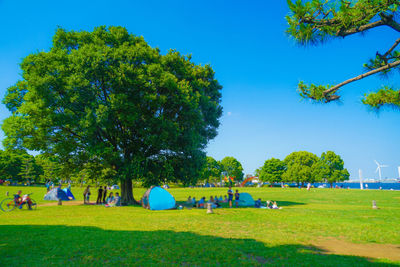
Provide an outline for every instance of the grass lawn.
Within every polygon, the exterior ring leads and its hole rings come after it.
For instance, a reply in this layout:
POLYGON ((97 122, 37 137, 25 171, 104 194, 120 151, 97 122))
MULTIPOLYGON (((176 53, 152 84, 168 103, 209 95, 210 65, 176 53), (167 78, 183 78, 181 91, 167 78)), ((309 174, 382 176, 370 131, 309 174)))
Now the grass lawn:
MULTIPOLYGON (((100 266, 116 265, 201 266, 205 265, 230 266, 244 265, 251 266, 273 265, 282 266, 400 266, 400 191, 357 190, 335 189, 313 189, 309 192, 304 189, 258 188, 239 188, 239 192, 247 192, 263 200, 275 200, 284 209, 272 210, 249 208, 227 208, 215 209, 215 214, 207 214, 204 209, 157 211, 149 211, 139 207, 126 207, 106 208, 102 206, 85 205, 41 206, 46 188, 32 187, 22 187, 23 193, 35 193, 31 196, 40 204, 36 211, 20 210, 0 214, 0 266, 41 266, 60 265, 77 266, 81 265, 100 266), (379 210, 372 210, 372 200, 376 200, 379 210)), ((179 188, 169 190, 175 197, 177 201, 185 201, 189 195, 199 198, 204 196, 208 199, 212 195, 225 195, 227 188, 179 188)), ((20 187, 8 187, 0 186, 0 200, 5 198, 5 192, 15 193, 20 187)), ((82 200, 83 187, 71 189, 78 200, 82 200)), ((139 199, 146 189, 134 189, 134 196, 139 199)), ((95 200, 97 193, 93 192, 91 202, 95 200)))

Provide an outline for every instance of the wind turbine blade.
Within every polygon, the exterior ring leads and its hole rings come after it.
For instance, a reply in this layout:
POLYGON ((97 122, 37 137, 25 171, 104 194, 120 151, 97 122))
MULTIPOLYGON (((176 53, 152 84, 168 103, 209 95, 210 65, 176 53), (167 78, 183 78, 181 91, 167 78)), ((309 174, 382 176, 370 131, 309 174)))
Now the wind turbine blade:
POLYGON ((378 171, 380 168, 380 166, 378 166, 375 172, 379 172, 378 171))
POLYGON ((374 161, 379 167, 379 163, 375 160, 374 161))
POLYGON ((380 167, 390 167, 387 165, 380 165, 380 167))

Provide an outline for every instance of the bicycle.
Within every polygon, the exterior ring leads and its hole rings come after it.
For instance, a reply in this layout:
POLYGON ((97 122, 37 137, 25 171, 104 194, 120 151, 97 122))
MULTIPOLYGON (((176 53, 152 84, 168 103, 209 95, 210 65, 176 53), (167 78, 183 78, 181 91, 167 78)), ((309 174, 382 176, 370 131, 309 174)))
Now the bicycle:
MULTIPOLYGON (((27 203, 27 198, 34 193, 29 193, 31 194, 24 195, 23 194, 21 203, 16 203, 15 199, 11 198, 7 198, 1 201, 0 205, 0 209, 5 212, 8 212, 13 210, 18 207, 19 208, 21 209, 25 203, 26 205, 27 203)), ((31 208, 35 210, 37 208, 37 204, 35 200, 31 198, 30 197, 31 204, 31 208)))

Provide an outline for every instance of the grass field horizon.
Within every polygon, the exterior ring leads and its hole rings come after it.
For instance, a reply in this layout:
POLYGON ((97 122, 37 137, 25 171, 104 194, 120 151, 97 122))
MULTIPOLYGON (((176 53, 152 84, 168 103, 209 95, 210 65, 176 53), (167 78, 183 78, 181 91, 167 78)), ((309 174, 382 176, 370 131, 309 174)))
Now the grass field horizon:
MULTIPOLYGON (((206 214, 205 209, 191 209, 160 211, 149 211, 137 206, 110 208, 95 205, 57 206, 46 206, 43 197, 46 190, 41 187, 10 187, 0 186, 0 201, 4 198, 7 190, 11 195, 21 188, 26 193, 34 192, 32 196, 39 204, 37 211, 18 210, 0 214, 0 230, 2 234, 0 245, 0 266, 10 266, 21 265, 25 266, 62 265, 76 266, 85 264, 94 266, 115 264, 145 266, 150 265, 182 265, 186 266, 219 265, 240 265, 257 266, 266 265, 289 266, 299 265, 336 266, 399 266, 400 238, 400 191, 329 189, 313 189, 309 191, 295 188, 237 188, 241 192, 248 192, 256 199, 277 201, 283 210, 270 210, 250 208, 227 208, 215 209, 213 214, 206 214), (379 210, 372 209, 372 200, 376 200, 379 210), (336 250, 328 244, 336 244, 336 250)), ((180 202, 185 201, 189 195, 197 198, 225 195, 227 188, 173 188, 167 190, 180 202)), ((73 187, 72 191, 78 201, 82 201, 83 188, 73 187)), ((139 199, 145 191, 145 188, 134 188, 134 198, 139 199)), ((93 188, 91 202, 95 201, 97 194, 93 188)))

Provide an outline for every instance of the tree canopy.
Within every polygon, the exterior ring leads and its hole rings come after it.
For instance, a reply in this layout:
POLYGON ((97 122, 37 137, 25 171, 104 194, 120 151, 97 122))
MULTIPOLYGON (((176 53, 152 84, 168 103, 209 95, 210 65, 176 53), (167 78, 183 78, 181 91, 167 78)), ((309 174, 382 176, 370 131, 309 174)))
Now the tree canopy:
POLYGON ((264 164, 259 172, 259 179, 264 182, 274 183, 281 182, 282 180, 282 176, 286 170, 286 166, 284 162, 279 159, 273 158, 266 160, 264 164))
POLYGON ((234 177, 234 180, 239 181, 241 181, 242 180, 244 175, 243 170, 243 168, 241 164, 236 158, 229 156, 228 156, 224 158, 220 161, 221 170, 225 172, 227 176, 234 177))
POLYGON ((57 30, 50 51, 31 54, 24 58, 21 64, 22 79, 8 89, 4 102, 13 115, 6 119, 2 127, 7 137, 4 142, 5 147, 26 148, 58 156, 61 162, 73 161, 80 167, 89 162, 97 161, 105 168, 114 169, 116 177, 121 181, 122 201, 125 205, 134 202, 132 191, 132 179, 141 180, 145 185, 156 184, 166 180, 183 181, 198 178, 205 156, 204 150, 208 142, 216 136, 222 109, 221 104, 221 86, 214 77, 214 72, 209 65, 197 65, 192 62, 190 56, 184 56, 172 49, 163 56, 158 49, 152 48, 142 38, 131 34, 123 27, 103 27, 94 28, 94 32, 57 30))
POLYGON ((217 161, 213 158, 207 155, 205 163, 202 169, 200 177, 204 180, 205 183, 214 182, 214 183, 220 181, 221 175, 221 167, 218 161, 217 161))
POLYGON ((291 182, 293 181, 297 183, 314 182, 316 178, 312 175, 313 173, 314 164, 318 161, 318 157, 314 154, 310 152, 304 151, 299 151, 297 152, 293 152, 284 159, 284 162, 288 168, 282 176, 283 180, 287 182, 291 182))
MULTIPOLYGON (((344 38, 352 34, 363 33, 374 28, 385 26, 390 28, 396 33, 400 33, 400 25, 397 20, 400 2, 399 0, 365 0, 351 1, 343 0, 339 1, 319 0, 302 1, 298 0, 294 2, 287 0, 291 12, 286 18, 289 25, 287 32, 290 35, 301 45, 316 45, 335 38, 344 38)), ((298 86, 300 94, 303 98, 308 98, 318 102, 325 103, 340 100, 339 90, 345 85, 375 74, 379 74, 383 77, 388 77, 388 74, 400 70, 400 53, 398 46, 400 42, 400 38, 396 38, 393 33, 393 44, 389 47, 380 47, 381 52, 376 52, 364 66, 365 72, 357 76, 335 85, 323 85, 307 84, 301 81, 298 86)), ((384 106, 395 107, 400 107, 400 90, 389 86, 384 86, 376 92, 365 94, 362 100, 363 103, 377 110, 384 106)))
POLYGON ((317 181, 324 181, 330 183, 331 187, 334 182, 339 182, 343 181, 348 180, 349 176, 349 172, 344 167, 344 163, 341 157, 332 151, 324 152, 316 163, 314 168, 313 175, 317 181))
POLYGON ((32 181, 39 181, 42 174, 43 174, 43 170, 40 164, 36 161, 34 157, 23 150, 0 150, 0 179, 9 179, 13 181, 21 182, 32 181))

